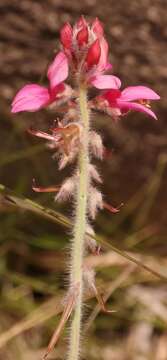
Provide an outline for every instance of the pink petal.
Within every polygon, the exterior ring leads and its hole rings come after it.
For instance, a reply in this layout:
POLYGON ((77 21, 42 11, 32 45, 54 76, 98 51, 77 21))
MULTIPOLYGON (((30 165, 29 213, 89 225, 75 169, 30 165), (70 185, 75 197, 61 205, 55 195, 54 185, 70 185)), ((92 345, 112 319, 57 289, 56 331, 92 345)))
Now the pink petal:
POLYGON ((49 66, 47 75, 50 82, 50 85, 51 89, 52 89, 62 82, 67 78, 68 74, 68 61, 66 56, 63 52, 59 52, 50 66, 49 66))
POLYGON ((101 89, 116 89, 120 88, 121 84, 121 82, 119 78, 115 76, 111 75, 99 75, 92 79, 91 82, 96 88, 101 89))
POLYGON ((147 87, 143 86, 132 86, 126 88, 122 91, 121 100, 126 101, 136 100, 141 99, 156 100, 160 99, 159 95, 156 93, 151 89, 147 87))
POLYGON ((106 70, 106 68, 108 65, 108 53, 109 47, 107 42, 105 38, 103 36, 100 40, 101 53, 100 58, 98 64, 98 71, 102 71, 106 70))
POLYGON ((15 113, 23 111, 36 111, 46 106, 50 101, 50 96, 47 88, 40 86, 36 84, 31 84, 24 86, 16 95, 12 103, 12 113, 15 113))
POLYGON ((60 84, 53 88, 49 89, 50 96, 51 102, 54 102, 56 99, 56 97, 60 97, 60 95, 64 95, 60 93, 62 93, 66 90, 65 89, 68 85, 63 84, 65 83, 60 83, 60 84))
POLYGON ((157 118, 155 114, 152 110, 145 106, 134 102, 126 102, 121 100, 117 100, 117 104, 118 108, 119 108, 124 111, 129 110, 134 110, 139 112, 143 112, 147 114, 157 120, 157 118))
POLYGON ((113 66, 112 65, 111 63, 106 63, 105 69, 105 71, 110 70, 111 70, 113 66))
POLYGON ((104 32, 102 23, 100 22, 98 18, 97 18, 93 21, 92 25, 92 29, 95 34, 99 37, 103 36, 104 32))

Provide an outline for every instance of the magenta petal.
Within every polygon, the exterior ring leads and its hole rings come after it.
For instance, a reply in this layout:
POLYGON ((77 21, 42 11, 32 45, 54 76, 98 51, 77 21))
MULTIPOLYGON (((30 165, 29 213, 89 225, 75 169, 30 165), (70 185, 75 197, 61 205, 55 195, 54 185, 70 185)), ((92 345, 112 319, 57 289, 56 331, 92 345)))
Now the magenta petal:
POLYGON ((50 96, 47 88, 40 86, 36 84, 31 84, 24 86, 16 95, 12 103, 12 113, 15 113, 23 111, 36 111, 46 106, 50 101, 50 96))
POLYGON ((59 52, 50 66, 49 66, 47 75, 50 82, 50 86, 52 89, 62 82, 67 78, 68 74, 68 61, 66 56, 63 52, 59 52))
POLYGON ((139 112, 143 112, 147 114, 157 120, 157 118, 155 114, 152 110, 145 106, 134 102, 126 102, 121 100, 117 100, 117 104, 118 108, 119 108, 124 111, 129 110, 134 110, 139 112))
POLYGON ((143 86, 133 86, 125 88, 122 92, 121 99, 121 100, 126 101, 136 100, 141 99, 156 100, 160 99, 160 96, 151 89, 147 87, 143 86))
POLYGON ((101 89, 116 89, 120 88, 121 84, 121 82, 119 78, 115 76, 111 75, 98 75, 100 76, 96 76, 91 82, 96 88, 101 89))

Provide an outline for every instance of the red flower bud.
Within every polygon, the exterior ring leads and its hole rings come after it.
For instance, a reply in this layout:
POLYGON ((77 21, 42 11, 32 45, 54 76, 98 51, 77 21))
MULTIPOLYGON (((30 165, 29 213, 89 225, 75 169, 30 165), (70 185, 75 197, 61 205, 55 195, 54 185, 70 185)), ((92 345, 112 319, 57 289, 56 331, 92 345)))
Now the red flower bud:
POLYGON ((71 25, 69 23, 65 23, 61 30, 60 31, 60 40, 64 48, 69 49, 71 48, 72 39, 72 35, 73 31, 71 25))
POLYGON ((100 44, 98 39, 94 41, 94 42, 89 49, 87 55, 86 59, 87 67, 90 68, 94 65, 97 65, 99 61, 101 53, 101 49, 100 44))
POLYGON ((96 18, 92 25, 92 29, 95 34, 99 37, 99 36, 103 36, 104 32, 102 23, 100 22, 98 18, 96 18))
POLYGON ((87 26, 84 26, 78 33, 76 39, 77 37, 78 46, 81 47, 86 44, 88 43, 88 30, 87 26))
POLYGON ((82 27, 87 27, 87 23, 83 15, 79 18, 79 19, 76 24, 76 26, 78 29, 82 27))

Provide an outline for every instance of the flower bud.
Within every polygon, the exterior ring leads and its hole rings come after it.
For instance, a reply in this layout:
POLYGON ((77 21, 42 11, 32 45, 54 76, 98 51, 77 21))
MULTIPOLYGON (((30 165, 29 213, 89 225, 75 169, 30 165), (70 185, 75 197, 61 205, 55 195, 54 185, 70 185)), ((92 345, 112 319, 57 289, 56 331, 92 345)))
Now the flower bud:
POLYGON ((95 40, 89 49, 87 54, 86 61, 86 62, 88 69, 95 65, 97 65, 99 61, 101 53, 101 49, 100 44, 98 39, 96 40, 95 40))
POLYGON ((69 23, 65 23, 61 30, 60 31, 60 40, 62 44, 65 49, 70 49, 71 47, 72 39, 72 35, 73 31, 71 25, 69 23))
POLYGON ((80 17, 76 24, 77 29, 84 27, 87 27, 87 23, 83 15, 81 16, 80 17))
POLYGON ((95 34, 99 37, 103 36, 104 32, 102 23, 100 22, 98 18, 96 18, 92 25, 92 29, 95 34))
POLYGON ((87 26, 83 26, 82 28, 78 33, 76 39, 77 37, 78 46, 81 47, 88 43, 88 30, 87 26))

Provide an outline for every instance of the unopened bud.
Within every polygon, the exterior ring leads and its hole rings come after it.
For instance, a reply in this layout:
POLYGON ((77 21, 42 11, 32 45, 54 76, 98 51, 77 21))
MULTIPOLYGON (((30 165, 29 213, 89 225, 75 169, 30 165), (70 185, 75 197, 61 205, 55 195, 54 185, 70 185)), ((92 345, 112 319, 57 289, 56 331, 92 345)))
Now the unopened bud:
POLYGON ((87 26, 83 26, 83 27, 78 33, 76 39, 77 37, 78 46, 81 47, 88 43, 88 30, 87 26))
POLYGON ((99 36, 103 36, 104 32, 102 23, 100 22, 98 18, 96 18, 92 25, 92 29, 95 34, 99 37, 99 36))
POLYGON ((65 23, 61 30, 60 31, 60 40, 62 44, 65 49, 70 49, 71 47, 72 39, 72 35, 73 31, 71 25, 69 23, 65 23))
POLYGON ((87 26, 87 23, 83 15, 82 16, 81 15, 79 19, 76 24, 76 25, 78 29, 82 27, 87 26))
POLYGON ((95 65, 97 65, 99 61, 101 53, 101 49, 100 44, 98 39, 94 41, 94 42, 89 49, 87 54, 86 61, 86 62, 88 69, 95 65))

